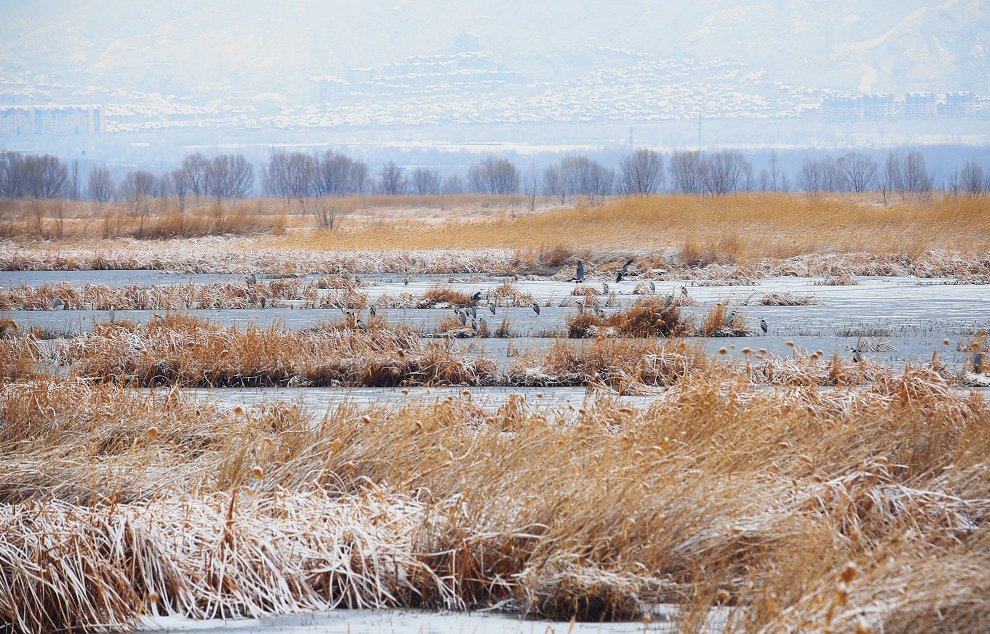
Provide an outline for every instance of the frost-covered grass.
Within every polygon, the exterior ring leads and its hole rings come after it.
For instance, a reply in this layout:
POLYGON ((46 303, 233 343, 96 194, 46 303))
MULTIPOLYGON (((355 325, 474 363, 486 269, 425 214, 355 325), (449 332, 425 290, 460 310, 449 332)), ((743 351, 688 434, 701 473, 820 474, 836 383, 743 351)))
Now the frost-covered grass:
POLYGON ((116 287, 103 284, 86 284, 80 287, 69 283, 0 288, 0 310, 163 310, 263 308, 324 308, 361 309, 367 305, 368 299, 353 281, 337 276, 327 276, 317 280, 306 282, 299 279, 286 279, 198 284, 134 285, 116 287))
POLYGON ((713 367, 707 375, 686 374, 657 406, 640 411, 601 398, 566 418, 512 399, 494 413, 464 398, 366 409, 338 408, 316 423, 294 406, 222 411, 167 390, 149 394, 61 377, 3 382, 0 393, 0 618, 16 632, 126 630, 149 613, 204 618, 291 613, 340 607, 478 608, 494 605, 556 619, 637 619, 657 603, 678 603, 681 629, 690 631, 713 607, 732 607, 728 630, 773 632, 817 629, 837 631, 983 631, 990 615, 990 474, 985 458, 990 450, 990 409, 981 398, 955 395, 938 373, 924 368, 878 381, 867 390, 750 390, 738 372, 713 367))

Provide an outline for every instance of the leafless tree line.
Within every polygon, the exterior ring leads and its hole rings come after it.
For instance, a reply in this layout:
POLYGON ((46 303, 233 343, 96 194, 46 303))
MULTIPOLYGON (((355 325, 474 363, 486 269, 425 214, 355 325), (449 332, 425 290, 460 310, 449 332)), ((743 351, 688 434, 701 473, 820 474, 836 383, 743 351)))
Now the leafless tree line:
POLYGON ((968 160, 961 169, 949 175, 946 180, 945 186, 946 192, 953 196, 965 195, 971 197, 979 197, 990 193, 990 168, 985 173, 981 165, 968 160))
POLYGON ((677 193, 699 195, 723 196, 739 191, 750 191, 753 187, 752 165, 741 152, 734 150, 721 150, 712 152, 692 151, 682 151, 674 152, 670 160, 670 175, 673 191, 677 193))
MULTIPOLYGON (((366 163, 331 150, 311 154, 273 149, 260 170, 260 185, 265 194, 301 201, 367 193, 387 195, 441 195, 473 192, 494 195, 524 193, 534 206, 538 193, 562 204, 580 198, 594 204, 611 195, 646 195, 663 191, 693 195, 723 196, 740 191, 788 192, 792 186, 775 153, 755 178, 750 161, 738 150, 698 151, 673 151, 666 164, 664 155, 649 149, 638 149, 621 158, 615 171, 586 156, 568 156, 542 169, 534 162, 524 173, 505 157, 486 157, 470 167, 464 180, 458 175, 443 176, 437 169, 425 167, 405 168, 389 161, 372 177, 366 163)), ((197 152, 184 158, 179 168, 159 175, 143 170, 130 171, 118 182, 105 166, 90 169, 85 194, 80 183, 78 161, 66 163, 51 155, 25 155, 5 151, 0 154, 0 198, 77 198, 85 196, 99 203, 122 200, 135 211, 147 208, 151 199, 177 197, 181 211, 189 197, 221 200, 246 197, 254 191, 254 169, 243 155, 223 154, 210 159, 197 152)), ((831 155, 806 159, 797 172, 795 186, 810 197, 833 192, 880 192, 885 201, 892 197, 930 197, 934 191, 934 176, 920 151, 891 151, 883 162, 853 151, 834 159, 831 155)), ((971 161, 945 179, 944 190, 953 195, 981 196, 990 190, 990 172, 971 161)))

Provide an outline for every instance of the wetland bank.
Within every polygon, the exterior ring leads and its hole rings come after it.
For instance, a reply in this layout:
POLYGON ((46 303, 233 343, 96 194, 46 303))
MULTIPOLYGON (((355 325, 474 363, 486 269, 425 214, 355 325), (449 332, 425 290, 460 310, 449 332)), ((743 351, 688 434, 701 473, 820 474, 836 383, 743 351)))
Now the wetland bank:
POLYGON ((332 627, 540 631, 595 626, 594 631, 977 631, 990 617, 990 409, 984 396, 990 381, 973 363, 987 345, 990 217, 971 201, 936 198, 881 206, 862 198, 742 195, 712 199, 657 196, 524 213, 512 199, 439 211, 427 223, 398 207, 345 217, 334 230, 316 230, 291 213, 276 233, 162 239, 102 238, 86 233, 83 209, 60 241, 15 236, 0 243, 0 563, 0 617, 13 631, 120 630, 163 627, 332 627), (570 282, 579 259, 587 270, 583 283, 570 282), (624 280, 615 274, 631 258, 624 280))

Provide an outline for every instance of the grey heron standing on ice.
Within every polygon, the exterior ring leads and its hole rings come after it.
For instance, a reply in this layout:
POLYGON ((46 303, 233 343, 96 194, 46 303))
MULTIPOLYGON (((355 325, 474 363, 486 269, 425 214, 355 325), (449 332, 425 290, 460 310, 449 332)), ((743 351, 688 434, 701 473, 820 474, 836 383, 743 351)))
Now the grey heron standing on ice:
POLYGON ((585 272, 584 265, 582 260, 578 260, 576 267, 576 275, 568 281, 572 282, 579 283, 584 283, 585 272))

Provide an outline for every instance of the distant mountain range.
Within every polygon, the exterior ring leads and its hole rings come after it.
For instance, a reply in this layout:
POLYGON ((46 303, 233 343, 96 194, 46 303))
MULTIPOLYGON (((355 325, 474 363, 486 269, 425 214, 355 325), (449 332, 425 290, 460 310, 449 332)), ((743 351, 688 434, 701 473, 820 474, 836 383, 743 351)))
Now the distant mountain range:
POLYGON ((249 98, 260 93, 275 93, 300 102, 311 92, 312 75, 345 75, 351 67, 378 67, 414 56, 450 52, 458 33, 476 34, 481 50, 494 53, 507 67, 534 82, 564 81, 607 67, 615 49, 661 59, 689 56, 702 60, 733 59, 761 74, 766 83, 850 92, 961 91, 990 92, 990 1, 950 0, 937 4, 920 0, 889 1, 807 0, 757 2, 694 1, 688 2, 629 1, 592 3, 567 1, 399 0, 388 2, 243 0, 236 2, 135 2, 128 0, 10 2, 0 8, 0 79, 40 77, 49 84, 184 96, 197 100, 249 98))

